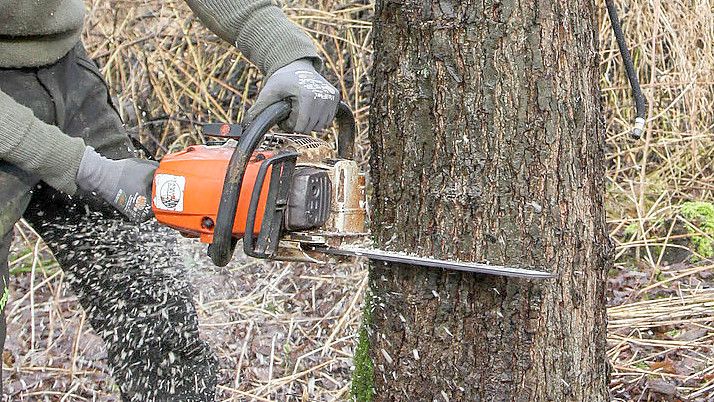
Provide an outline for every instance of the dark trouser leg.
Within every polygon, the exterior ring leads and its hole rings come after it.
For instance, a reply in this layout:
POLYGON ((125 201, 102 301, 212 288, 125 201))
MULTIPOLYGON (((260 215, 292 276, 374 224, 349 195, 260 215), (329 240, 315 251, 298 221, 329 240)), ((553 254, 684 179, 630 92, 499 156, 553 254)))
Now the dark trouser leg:
POLYGON ((137 227, 94 213, 87 214, 81 205, 62 204, 56 201, 51 205, 63 209, 62 215, 56 215, 40 201, 45 198, 41 191, 30 205, 27 216, 39 217, 39 211, 45 211, 44 217, 32 219, 32 223, 40 232, 67 274, 67 279, 86 311, 94 328, 107 344, 109 357, 114 376, 127 400, 146 401, 199 401, 212 400, 216 380, 215 359, 205 342, 198 338, 198 325, 189 287, 179 263, 173 234, 150 223, 137 227))
MULTIPOLYGON (((216 360, 206 344, 198 338, 198 322, 192 302, 190 289, 186 283, 175 248, 174 234, 150 224, 137 227, 127 223, 92 197, 82 194, 71 199, 44 185, 35 191, 25 217, 35 228, 55 254, 95 329, 106 342, 113 375, 120 387, 125 400, 142 401, 196 401, 213 400, 216 381, 216 360)), ((81 137, 101 153, 113 158, 129 157, 131 150, 118 116, 109 103, 107 90, 94 65, 79 48, 58 64, 38 71, 39 79, 52 96, 58 112, 56 123, 66 134, 81 137)))
MULTIPOLYGON (((13 226, 22 216, 30 200, 30 191, 39 180, 14 166, 0 160, 0 311, 2 315, 0 319, 0 353, 4 349, 6 329, 5 313, 7 306, 9 275, 9 268, 8 264, 9 250, 13 237, 13 226)), ((33 72, 28 70, 6 70, 0 69, 0 89, 9 94, 23 93, 26 99, 25 105, 33 110, 35 116, 44 121, 50 123, 54 120, 54 112, 49 94, 44 89, 33 72)), ((0 378, 0 395, 2 395, 2 382, 0 378)))
MULTIPOLYGON (((0 304, 0 312, 2 316, 0 318, 0 352, 4 349, 6 330, 5 307, 6 307, 9 294, 8 284, 9 278, 8 255, 13 233, 9 232, 8 234, 0 235, 0 304)), ((2 383, 0 380, 0 397, 3 395, 2 390, 2 383)))
MULTIPOLYGON (((8 263, 9 251, 13 238, 13 230, 14 224, 22 215, 30 199, 29 190, 31 184, 29 176, 21 172, 13 166, 0 162, 0 208, 0 355, 4 349, 6 330, 5 312, 9 295, 9 267, 8 263)), ((2 394, 2 382, 0 378, 0 397, 2 394)))

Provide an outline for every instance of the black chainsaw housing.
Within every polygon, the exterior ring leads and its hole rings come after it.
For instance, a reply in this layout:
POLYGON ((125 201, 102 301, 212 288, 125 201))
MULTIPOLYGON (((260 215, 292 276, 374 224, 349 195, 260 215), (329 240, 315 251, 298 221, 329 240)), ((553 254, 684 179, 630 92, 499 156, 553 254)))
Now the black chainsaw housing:
POLYGON ((285 227, 288 231, 295 231, 306 230, 321 227, 327 222, 330 214, 332 194, 332 184, 328 174, 325 170, 312 167, 301 167, 294 173, 292 181, 292 187, 289 198, 288 208, 286 212, 285 227))

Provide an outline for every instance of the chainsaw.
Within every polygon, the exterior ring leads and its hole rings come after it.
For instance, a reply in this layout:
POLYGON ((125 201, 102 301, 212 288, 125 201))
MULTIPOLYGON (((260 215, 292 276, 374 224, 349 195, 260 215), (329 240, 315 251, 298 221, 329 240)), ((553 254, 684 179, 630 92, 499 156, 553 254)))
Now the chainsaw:
MULTIPOLYGON (((290 102, 282 101, 268 107, 248 125, 212 124, 204 126, 204 135, 223 139, 218 142, 190 146, 179 152, 168 154, 162 159, 154 177, 152 188, 152 209, 159 222, 177 230, 185 236, 198 238, 209 245, 208 253, 215 266, 226 266, 231 259, 238 241, 242 239, 245 254, 256 258, 314 263, 329 263, 332 257, 365 257, 373 260, 493 275, 540 279, 553 277, 550 273, 527 267, 510 267, 470 262, 443 260, 375 249, 368 246, 367 211, 365 176, 353 158, 355 138, 355 122, 353 114, 345 103, 339 103, 336 118, 339 130, 335 147, 312 136, 284 133, 268 133, 272 127, 287 118, 291 110, 290 102)), ((632 136, 637 139, 642 135, 645 122, 645 102, 625 40, 613 0, 606 0, 607 9, 624 63, 635 101, 636 117, 632 136)))
POLYGON ((291 110, 290 102, 282 101, 268 107, 247 126, 235 124, 211 124, 204 126, 204 135, 222 140, 191 146, 163 157, 155 174, 153 184, 152 208, 158 221, 188 237, 199 238, 201 242, 209 244, 208 253, 215 266, 226 266, 241 238, 244 253, 255 258, 325 264, 335 257, 365 257, 373 260, 485 274, 529 278, 550 278, 551 274, 536 269, 444 260, 375 249, 368 246, 366 186, 365 175, 353 159, 355 139, 355 122, 353 114, 345 103, 339 104, 335 120, 338 126, 336 146, 308 135, 268 132, 272 127, 287 118, 291 110))

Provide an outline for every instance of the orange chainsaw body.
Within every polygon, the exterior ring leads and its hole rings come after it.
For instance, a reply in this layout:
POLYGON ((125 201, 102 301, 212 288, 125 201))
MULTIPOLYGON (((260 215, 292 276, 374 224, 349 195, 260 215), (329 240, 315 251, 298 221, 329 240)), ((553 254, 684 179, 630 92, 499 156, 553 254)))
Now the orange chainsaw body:
MULTIPOLYGON (((196 145, 179 152, 166 155, 161 161, 155 174, 152 190, 152 208, 157 220, 161 223, 177 230, 187 237, 199 237, 203 243, 213 243, 213 232, 228 164, 235 148, 226 146, 216 146, 196 145)), ((233 227, 233 235, 237 238, 243 237, 246 226, 247 213, 257 174, 263 160, 273 156, 273 152, 255 152, 247 165, 240 192, 236 216, 233 227)), ((254 230, 259 232, 267 198, 271 172, 269 171, 263 183, 263 190, 259 199, 254 230)))

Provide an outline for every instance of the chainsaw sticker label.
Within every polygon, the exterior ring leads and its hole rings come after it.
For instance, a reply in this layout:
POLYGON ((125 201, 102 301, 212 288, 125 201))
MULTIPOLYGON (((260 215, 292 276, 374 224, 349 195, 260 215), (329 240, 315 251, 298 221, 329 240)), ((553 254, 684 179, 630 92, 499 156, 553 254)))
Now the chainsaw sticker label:
POLYGON ((154 199, 154 203, 157 208, 163 210, 182 212, 184 204, 184 195, 186 178, 182 176, 178 176, 163 174, 159 174, 155 176, 156 188, 156 194, 154 199))

